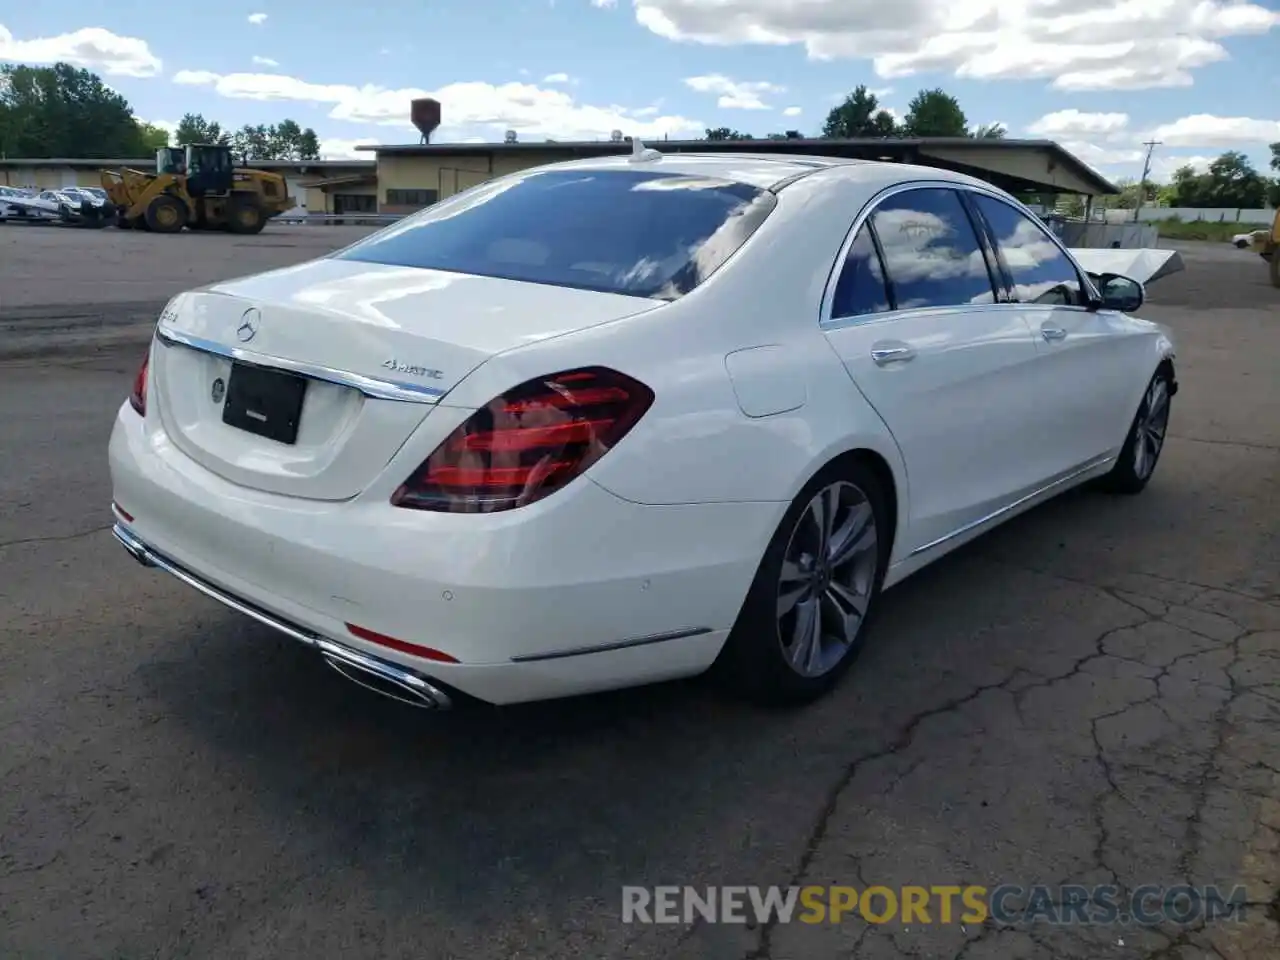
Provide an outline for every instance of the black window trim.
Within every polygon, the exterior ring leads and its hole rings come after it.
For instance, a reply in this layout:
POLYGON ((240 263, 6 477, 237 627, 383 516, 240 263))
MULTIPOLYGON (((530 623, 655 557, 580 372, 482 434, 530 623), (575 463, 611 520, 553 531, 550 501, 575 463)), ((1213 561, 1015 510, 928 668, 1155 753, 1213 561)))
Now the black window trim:
MULTIPOLYGON (((879 268, 884 287, 887 309, 864 314, 855 313, 833 317, 833 322, 847 320, 853 318, 883 316, 884 314, 897 312, 897 295, 895 286, 885 267, 885 258, 882 246, 873 222, 869 217, 861 229, 866 231, 872 243, 874 257, 879 268)), ((848 256, 861 231, 854 234, 852 241, 848 246, 836 277, 837 290, 848 261, 848 256)), ((834 299, 831 311, 834 315, 834 299)))
POLYGON ((982 248, 995 293, 995 303, 1014 303, 1012 278, 991 226, 974 201, 972 191, 956 190, 965 209, 982 248))
MULTIPOLYGON (((971 203, 974 215, 982 221, 984 229, 989 236, 1004 278, 1008 294, 1008 302, 1025 307, 1041 307, 1045 308, 1087 310, 1086 305, 1041 304, 1018 300, 1015 294, 1016 285, 994 228, 976 203, 971 203)), ((1063 250, 1065 259, 1075 273, 1081 293, 1087 300, 1091 291, 1085 274, 1070 256, 1054 234, 1029 211, 1024 212, 1002 198, 982 191, 990 199, 1029 219, 1042 233, 1053 241, 1063 250)))
MULTIPOLYGON (((872 314, 856 314, 838 318, 832 316, 835 290, 850 248, 862 227, 869 222, 870 216, 882 202, 898 194, 923 187, 937 187, 954 190, 962 194, 968 193, 981 194, 1003 202, 1024 215, 1036 220, 1035 215, 1015 198, 1012 202, 993 188, 947 180, 917 180, 899 182, 883 189, 868 200, 854 218, 836 257, 830 268, 819 307, 818 325, 822 329, 839 328, 872 321, 880 321, 898 314, 913 314, 931 312, 949 312, 958 309, 1001 309, 1015 306, 1025 309, 1064 309, 1088 311, 1090 307, 1064 307, 1060 305, 1050 305, 1001 302, 963 307, 953 306, 933 306, 905 310, 893 309, 872 314)), ((1098 300, 1100 296, 1087 272, 1080 268, 1060 238, 1046 228, 1046 233, 1080 275, 1087 300, 1098 300)))

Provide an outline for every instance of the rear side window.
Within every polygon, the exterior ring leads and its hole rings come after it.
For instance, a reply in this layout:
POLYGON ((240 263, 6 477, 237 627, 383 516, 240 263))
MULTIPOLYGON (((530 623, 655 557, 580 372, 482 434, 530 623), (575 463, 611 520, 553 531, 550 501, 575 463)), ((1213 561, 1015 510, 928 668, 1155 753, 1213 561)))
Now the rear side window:
POLYGON ((1027 303, 1079 306, 1085 305, 1085 297, 1078 272, 1046 230, 1030 218, 1007 203, 982 194, 973 193, 971 197, 980 215, 987 223, 996 243, 1003 268, 1008 272, 1012 283, 1014 300, 1027 303))
POLYGON ((423 211, 336 255, 341 259, 441 270, 666 300, 676 299, 694 289, 741 247, 775 206, 774 195, 749 185, 717 179, 628 170, 557 170, 495 180, 423 211))
POLYGON ((899 310, 995 303, 994 289, 983 251, 971 221, 957 193, 944 188, 920 188, 893 195, 878 205, 870 219, 884 254, 884 265, 899 310))
POLYGON ((832 307, 832 319, 873 314, 889 311, 891 307, 886 283, 880 259, 869 226, 864 223, 850 247, 838 280, 832 307))

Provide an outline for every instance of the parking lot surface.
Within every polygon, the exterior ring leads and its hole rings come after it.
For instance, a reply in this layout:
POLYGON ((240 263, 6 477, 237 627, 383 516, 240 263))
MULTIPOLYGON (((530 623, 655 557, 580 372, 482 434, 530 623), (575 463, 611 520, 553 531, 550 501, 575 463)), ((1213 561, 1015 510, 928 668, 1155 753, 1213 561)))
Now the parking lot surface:
POLYGON ((64 250, 61 263, 0 235, 0 338, 36 339, 36 321, 56 346, 0 365, 0 953, 8 958, 611 958, 821 960, 836 958, 1259 960, 1280 956, 1280 299, 1256 256, 1202 244, 1183 246, 1188 272, 1154 284, 1145 316, 1167 323, 1180 339, 1179 381, 1169 441, 1152 486, 1134 499, 1075 491, 1008 524, 890 591, 865 655, 833 696, 800 712, 761 711, 726 701, 697 681, 544 705, 429 715, 386 702, 343 681, 303 648, 130 561, 109 535, 106 439, 143 347, 92 329, 132 309, 145 329, 166 297, 187 285, 300 259, 349 241, 322 227, 250 238, 153 236, 45 230, 35 242, 64 250), (633 925, 621 922, 621 886, 1079 884, 1246 887, 1244 919, 1184 925, 885 923, 633 925))

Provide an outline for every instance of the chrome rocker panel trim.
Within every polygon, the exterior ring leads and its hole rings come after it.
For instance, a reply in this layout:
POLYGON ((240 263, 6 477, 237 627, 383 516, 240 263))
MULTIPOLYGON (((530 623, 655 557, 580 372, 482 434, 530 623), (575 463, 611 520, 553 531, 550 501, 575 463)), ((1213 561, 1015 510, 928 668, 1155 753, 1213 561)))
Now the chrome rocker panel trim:
POLYGON ((307 378, 352 388, 370 398, 422 404, 437 404, 447 391, 418 384, 366 376, 321 365, 274 356, 225 345, 158 325, 155 334, 157 340, 166 347, 182 347, 255 366, 286 371, 307 378))
POLYGON ((334 642, 276 616, 215 586, 149 546, 118 521, 112 528, 112 534, 132 557, 143 565, 163 570, 196 590, 234 610, 318 650, 328 665, 349 680, 376 693, 415 707, 440 710, 448 709, 453 705, 450 696, 426 678, 406 668, 334 642))
POLYGON ((1117 458, 1110 454, 1091 461, 982 517, 968 523, 937 539, 916 548, 907 555, 907 560, 943 545, 955 539, 993 522, 1063 486, 1075 482, 1087 474, 1111 463, 1117 458))

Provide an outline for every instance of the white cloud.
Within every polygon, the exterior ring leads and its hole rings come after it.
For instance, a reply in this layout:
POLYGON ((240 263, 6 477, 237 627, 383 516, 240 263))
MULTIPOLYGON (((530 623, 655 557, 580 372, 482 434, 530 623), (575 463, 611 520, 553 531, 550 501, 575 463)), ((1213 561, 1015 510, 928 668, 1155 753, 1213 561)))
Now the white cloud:
POLYGON ((255 65, 259 65, 269 67, 279 67, 280 65, 278 61, 270 58, 258 56, 252 56, 252 61, 255 65))
POLYGON ((339 120, 409 128, 409 101, 422 97, 433 97, 443 104, 444 134, 473 136, 478 132, 491 131, 496 139, 508 128, 527 138, 550 137, 563 140, 607 138, 612 130, 649 138, 700 134, 704 127, 703 121, 667 114, 652 116, 616 105, 602 106, 579 103, 567 92, 516 81, 497 85, 478 81, 452 83, 433 91, 409 88, 391 89, 371 85, 317 84, 280 74, 244 73, 221 75, 207 71, 183 70, 173 76, 174 83, 210 87, 227 98, 266 101, 293 101, 332 105, 329 117, 339 120))
POLYGON ((1079 137, 1112 136, 1123 133, 1128 128, 1129 116, 1124 113, 1094 113, 1084 112, 1074 109, 1066 109, 1047 114, 1028 126, 1027 132, 1034 135, 1052 138, 1065 137, 1079 137))
POLYGON ((572 82, 570 77, 567 73, 559 72, 547 75, 543 79, 544 83, 562 84, 572 82))
POLYGON ((1103 147, 1090 141, 1072 140, 1064 140, 1060 145, 1069 152, 1086 163, 1096 168, 1106 166, 1140 163, 1145 158, 1145 151, 1141 149, 1103 147))
POLYGON ((1197 155, 1171 155, 1161 156, 1157 155, 1153 160, 1152 165, 1151 179, 1158 181, 1168 181, 1177 169, 1189 165, 1198 173, 1207 172, 1209 166, 1216 157, 1197 155))
POLYGON ((598 8, 613 8, 616 4, 616 0, 591 0, 591 6, 598 8))
POLYGON ((260 12, 251 13, 247 18, 248 22, 255 25, 262 25, 268 18, 268 14, 260 12))
POLYGON ((366 152, 360 152, 355 149, 357 146, 378 145, 380 141, 372 138, 358 139, 324 138, 320 140, 320 158, 326 160, 349 160, 353 159, 368 160, 374 159, 374 154, 366 152))
POLYGON ((762 101, 762 96, 785 92, 785 88, 768 82, 758 81, 735 81, 722 75, 715 74, 685 78, 684 83, 692 90, 702 93, 718 94, 717 106, 723 109, 736 109, 759 110, 768 109, 768 105, 762 101))
POLYGON ((1268 144, 1280 141, 1280 121, 1255 119, 1242 117, 1221 117, 1205 114, 1185 116, 1173 122, 1156 127, 1151 133, 1151 139, 1162 141, 1164 145, 1199 148, 1214 147, 1238 147, 1248 144, 1268 144))
POLYGON ((1280 13, 1250 0, 1075 0, 1069 5, 1059 0, 970 0, 956 5, 929 0, 902 0, 890 4, 866 0, 635 0, 637 22, 667 39, 715 45, 803 45, 811 59, 870 58, 878 75, 887 78, 930 72, 946 72, 972 79, 1044 79, 1062 90, 1134 89, 1191 85, 1191 70, 1229 57, 1220 40, 1234 36, 1263 34, 1280 24, 1280 13))
POLYGON ((0 61, 31 64, 50 64, 61 61, 99 70, 108 75, 150 77, 160 72, 163 63, 151 51, 146 41, 138 38, 121 36, 99 27, 90 27, 51 37, 20 40, 0 24, 0 61))
POLYGON ((791 117, 799 116, 803 112, 801 107, 797 106, 789 106, 782 111, 784 116, 791 117))

